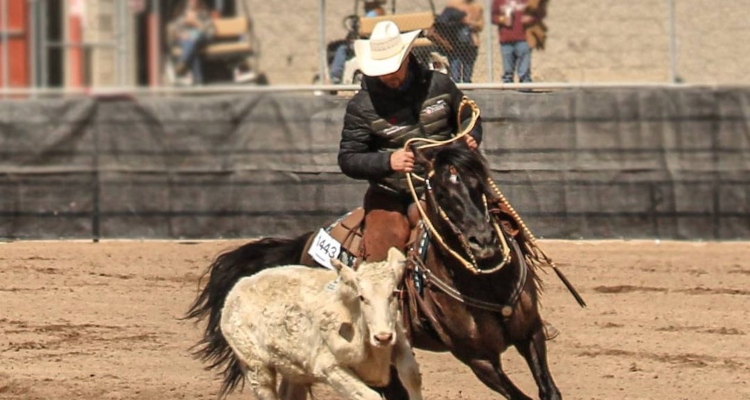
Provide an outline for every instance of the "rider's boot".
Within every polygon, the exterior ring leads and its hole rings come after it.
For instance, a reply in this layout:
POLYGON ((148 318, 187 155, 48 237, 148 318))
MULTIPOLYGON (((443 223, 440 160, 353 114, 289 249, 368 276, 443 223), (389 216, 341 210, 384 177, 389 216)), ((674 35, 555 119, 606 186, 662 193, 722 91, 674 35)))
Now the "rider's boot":
POLYGON ((364 252, 364 261, 376 262, 386 260, 389 248, 395 247, 404 252, 410 233, 410 226, 406 215, 407 209, 403 198, 392 193, 376 187, 370 187, 365 195, 364 204, 365 213, 364 222, 365 228, 362 239, 362 245, 364 252))

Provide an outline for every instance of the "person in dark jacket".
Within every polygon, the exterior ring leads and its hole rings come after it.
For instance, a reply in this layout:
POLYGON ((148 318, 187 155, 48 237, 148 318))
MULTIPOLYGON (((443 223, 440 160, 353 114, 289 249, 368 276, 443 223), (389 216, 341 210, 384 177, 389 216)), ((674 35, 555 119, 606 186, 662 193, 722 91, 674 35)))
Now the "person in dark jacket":
MULTIPOLYGON (((354 179, 368 180, 371 184, 364 197, 365 220, 364 247, 364 261, 383 261, 390 247, 404 248, 409 237, 408 207, 413 201, 406 184, 404 173, 414 171, 414 153, 403 148, 408 139, 417 137, 439 140, 449 139, 459 131, 457 112, 464 95, 447 75, 424 68, 410 52, 413 43, 420 31, 401 33, 393 21, 382 21, 375 26, 369 40, 357 40, 354 45, 355 53, 364 76, 361 89, 349 102, 346 112, 338 157, 338 163, 343 173, 354 179)), ((481 121, 477 121, 472 132, 465 137, 466 146, 475 150, 482 141, 481 121)), ((468 122, 472 111, 466 106, 462 120, 468 122)))

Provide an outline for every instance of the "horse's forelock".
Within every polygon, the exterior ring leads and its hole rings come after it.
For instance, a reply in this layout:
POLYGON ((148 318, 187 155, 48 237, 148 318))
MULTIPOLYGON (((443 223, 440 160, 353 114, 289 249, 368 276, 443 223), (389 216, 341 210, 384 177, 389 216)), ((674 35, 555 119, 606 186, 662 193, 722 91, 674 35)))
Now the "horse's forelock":
POLYGON ((460 172, 467 172, 475 175, 481 178, 487 177, 489 173, 486 161, 480 153, 469 149, 465 146, 458 146, 454 145, 443 149, 436 153, 433 162, 433 166, 435 170, 439 169, 446 166, 453 166, 460 172))

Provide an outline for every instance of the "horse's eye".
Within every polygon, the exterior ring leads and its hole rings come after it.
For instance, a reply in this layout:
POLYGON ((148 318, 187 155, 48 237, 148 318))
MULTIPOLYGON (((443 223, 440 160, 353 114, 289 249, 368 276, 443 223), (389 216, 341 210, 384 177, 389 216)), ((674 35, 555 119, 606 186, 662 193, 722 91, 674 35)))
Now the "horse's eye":
POLYGON ((459 178, 458 175, 452 174, 451 174, 449 178, 449 181, 454 184, 457 184, 459 182, 459 178))
POLYGON ((366 304, 368 302, 366 298, 363 295, 359 295, 359 299, 361 302, 366 304))

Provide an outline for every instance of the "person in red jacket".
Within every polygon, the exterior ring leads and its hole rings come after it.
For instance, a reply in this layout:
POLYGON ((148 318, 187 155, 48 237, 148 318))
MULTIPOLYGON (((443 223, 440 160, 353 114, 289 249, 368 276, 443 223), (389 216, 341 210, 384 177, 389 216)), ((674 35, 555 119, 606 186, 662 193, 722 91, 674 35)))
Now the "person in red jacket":
POLYGON ((491 20, 493 24, 498 25, 500 46, 503 62, 503 83, 513 83, 515 73, 520 83, 531 83, 531 49, 527 41, 525 26, 535 23, 537 18, 525 12, 527 7, 527 0, 493 0, 491 20))

